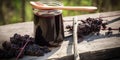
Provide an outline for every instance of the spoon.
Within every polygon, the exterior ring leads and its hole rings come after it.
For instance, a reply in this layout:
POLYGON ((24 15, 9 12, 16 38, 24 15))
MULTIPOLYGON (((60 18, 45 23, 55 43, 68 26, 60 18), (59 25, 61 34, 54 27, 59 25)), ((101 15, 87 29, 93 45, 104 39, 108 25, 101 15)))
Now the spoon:
POLYGON ((33 8, 41 10, 41 9, 46 10, 52 10, 50 9, 59 10, 71 10, 84 11, 92 12, 96 10, 97 8, 98 7, 90 6, 48 6, 39 2, 36 2, 30 1, 30 3, 33 8))

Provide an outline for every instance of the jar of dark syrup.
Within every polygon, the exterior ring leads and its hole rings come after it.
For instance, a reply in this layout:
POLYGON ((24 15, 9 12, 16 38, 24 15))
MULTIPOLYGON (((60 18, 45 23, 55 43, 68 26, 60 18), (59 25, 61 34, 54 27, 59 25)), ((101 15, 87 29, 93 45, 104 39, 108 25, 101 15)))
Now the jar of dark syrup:
MULTIPOLYGON (((56 46, 60 44, 63 40, 64 36, 63 24, 62 11, 63 10, 43 10, 33 9, 34 15, 34 29, 35 43, 41 46, 56 46)), ((46 5, 51 6, 62 6, 62 5, 59 1, 55 0, 41 0, 40 2, 46 5)))

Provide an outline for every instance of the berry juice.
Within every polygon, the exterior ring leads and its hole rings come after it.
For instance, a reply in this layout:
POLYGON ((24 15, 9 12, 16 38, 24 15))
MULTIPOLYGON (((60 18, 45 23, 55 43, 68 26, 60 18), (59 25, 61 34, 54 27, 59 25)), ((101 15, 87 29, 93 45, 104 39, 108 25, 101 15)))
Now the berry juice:
POLYGON ((60 10, 40 10, 34 9, 34 29, 35 43, 39 45, 44 46, 45 45, 46 46, 50 46, 51 44, 58 43, 58 44, 62 42, 63 40, 64 35, 63 24, 62 11, 60 10))

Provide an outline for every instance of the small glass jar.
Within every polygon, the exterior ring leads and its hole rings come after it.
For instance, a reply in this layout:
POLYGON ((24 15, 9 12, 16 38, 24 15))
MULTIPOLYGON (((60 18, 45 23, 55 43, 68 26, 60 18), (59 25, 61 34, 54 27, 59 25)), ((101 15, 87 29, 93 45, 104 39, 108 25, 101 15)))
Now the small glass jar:
MULTIPOLYGON (((35 39, 35 43, 42 46, 52 46, 52 45, 57 43, 58 46, 63 40, 64 36, 63 23, 62 14, 62 10, 43 10, 33 9, 34 15, 34 31, 35 39)), ((40 3, 47 4, 45 5, 52 6, 62 6, 62 5, 59 1, 55 0, 40 0, 40 3)))
MULTIPOLYGON (((62 13, 62 10, 42 10, 34 9, 33 13, 34 12, 36 14, 46 16, 48 16, 51 15, 49 16, 54 15, 58 15, 62 13)), ((41 3, 45 5, 52 6, 63 6, 63 5, 60 1, 56 0, 40 0, 40 4, 41 3)))

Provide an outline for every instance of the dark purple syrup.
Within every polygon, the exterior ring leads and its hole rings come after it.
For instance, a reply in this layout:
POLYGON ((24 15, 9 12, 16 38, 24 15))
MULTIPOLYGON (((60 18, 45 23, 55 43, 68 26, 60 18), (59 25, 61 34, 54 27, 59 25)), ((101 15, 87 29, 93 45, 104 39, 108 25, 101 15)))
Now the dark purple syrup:
POLYGON ((35 40, 36 44, 43 46, 50 46, 51 44, 50 43, 54 44, 52 43, 58 43, 58 44, 62 42, 64 37, 63 25, 62 14, 56 15, 42 15, 34 14, 34 26, 35 36, 35 40))

